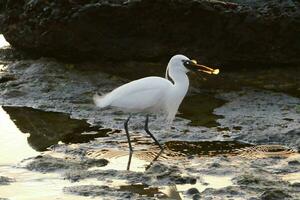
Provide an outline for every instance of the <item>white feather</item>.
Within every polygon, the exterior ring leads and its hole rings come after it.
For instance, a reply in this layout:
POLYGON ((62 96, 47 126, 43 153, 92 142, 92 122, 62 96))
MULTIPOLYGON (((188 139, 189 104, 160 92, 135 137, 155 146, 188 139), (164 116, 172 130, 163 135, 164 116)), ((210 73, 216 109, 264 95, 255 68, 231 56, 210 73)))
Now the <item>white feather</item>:
POLYGON ((188 60, 187 56, 177 55, 172 57, 168 65, 166 72, 174 82, 174 84, 170 81, 166 74, 166 78, 158 77, 148 77, 136 80, 123 85, 115 89, 111 92, 105 95, 100 96, 96 94, 93 99, 96 105, 101 108, 110 107, 115 107, 128 112, 148 112, 155 113, 162 112, 166 114, 168 122, 171 123, 172 122, 183 99, 187 92, 189 84, 188 78, 186 74, 187 70, 184 66, 182 60, 188 60))

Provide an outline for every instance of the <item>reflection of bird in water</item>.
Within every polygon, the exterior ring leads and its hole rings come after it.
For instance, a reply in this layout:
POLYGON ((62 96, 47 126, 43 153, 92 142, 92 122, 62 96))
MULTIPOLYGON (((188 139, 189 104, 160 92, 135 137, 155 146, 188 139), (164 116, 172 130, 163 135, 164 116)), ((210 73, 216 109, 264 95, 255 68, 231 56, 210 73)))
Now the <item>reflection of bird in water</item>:
POLYGON ((171 186, 166 186, 168 187, 164 190, 163 191, 166 195, 168 198, 169 199, 178 200, 182 200, 182 199, 178 190, 176 186, 177 185, 169 185, 171 186))
MULTIPOLYGON (((187 92, 189 85, 189 80, 186 73, 190 71, 200 71, 211 74, 218 74, 219 70, 217 69, 212 69, 203 65, 199 65, 196 61, 190 59, 182 55, 175 55, 170 60, 167 67, 165 78, 152 76, 136 80, 123 85, 115 89, 110 93, 100 96, 96 94, 94 97, 95 104, 100 108, 111 107, 117 108, 125 112, 134 113, 138 112, 147 113, 145 123, 144 129, 161 149, 163 149, 162 147, 156 139, 148 129, 149 113, 157 114, 162 113, 166 114, 167 118, 168 124, 172 122, 183 99, 187 92)), ((128 130, 128 123, 131 117, 131 113, 127 120, 125 121, 124 126, 127 136, 130 152, 132 152, 132 147, 128 130)))

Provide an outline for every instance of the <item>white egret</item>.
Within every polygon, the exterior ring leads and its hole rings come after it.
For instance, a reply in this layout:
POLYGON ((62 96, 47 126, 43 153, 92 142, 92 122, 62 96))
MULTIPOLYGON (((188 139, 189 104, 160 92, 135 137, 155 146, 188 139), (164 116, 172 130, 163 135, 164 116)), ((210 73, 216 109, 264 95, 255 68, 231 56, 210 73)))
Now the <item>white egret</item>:
MULTIPOLYGON (((192 71, 200 71, 211 74, 218 74, 220 70, 210 68, 203 65, 199 65, 195 60, 191 60, 183 55, 174 55, 169 62, 166 71, 165 78, 152 76, 136 80, 123 85, 115 89, 109 93, 101 96, 97 94, 93 98, 96 105, 101 108, 110 107, 114 107, 126 112, 133 113, 140 112, 147 113, 145 123, 144 129, 161 149, 163 149, 158 141, 148 129, 149 113, 157 114, 162 113, 166 114, 168 123, 171 124, 183 99, 188 91, 189 83, 187 72, 192 71)), ((131 113, 128 118, 124 123, 124 127, 126 132, 130 152, 132 152, 132 148, 128 128, 128 123, 131 117, 131 113)))

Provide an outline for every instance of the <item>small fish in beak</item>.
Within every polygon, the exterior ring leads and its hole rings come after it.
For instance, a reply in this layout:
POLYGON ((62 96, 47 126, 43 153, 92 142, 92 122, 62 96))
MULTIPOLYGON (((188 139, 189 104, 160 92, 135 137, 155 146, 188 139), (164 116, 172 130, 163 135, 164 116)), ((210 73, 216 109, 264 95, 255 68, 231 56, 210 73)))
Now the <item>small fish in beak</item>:
POLYGON ((214 74, 215 75, 219 74, 220 70, 219 69, 215 69, 208 67, 204 65, 197 64, 197 61, 195 60, 190 60, 185 62, 185 66, 194 71, 198 71, 210 74, 214 74))

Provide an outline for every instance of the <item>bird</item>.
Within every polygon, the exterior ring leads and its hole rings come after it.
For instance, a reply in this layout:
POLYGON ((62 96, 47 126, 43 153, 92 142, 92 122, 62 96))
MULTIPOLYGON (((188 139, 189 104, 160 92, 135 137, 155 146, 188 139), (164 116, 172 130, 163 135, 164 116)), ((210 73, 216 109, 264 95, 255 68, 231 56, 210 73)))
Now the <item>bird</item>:
POLYGON ((103 95, 95 94, 93 97, 94 102, 97 107, 104 108, 116 108, 130 114, 124 123, 124 127, 129 145, 130 154, 133 150, 130 139, 130 135, 128 129, 128 125, 133 113, 145 113, 146 117, 144 127, 145 132, 149 135, 160 148, 162 150, 162 146, 150 131, 148 128, 149 119, 149 115, 162 113, 166 115, 167 122, 170 126, 174 119, 179 107, 187 92, 189 87, 189 79, 187 75, 188 72, 202 72, 210 74, 218 74, 220 69, 215 69, 199 64, 194 60, 192 60, 185 56, 180 54, 172 56, 169 61, 166 70, 165 77, 151 76, 132 81, 120 86, 108 93, 103 95))

